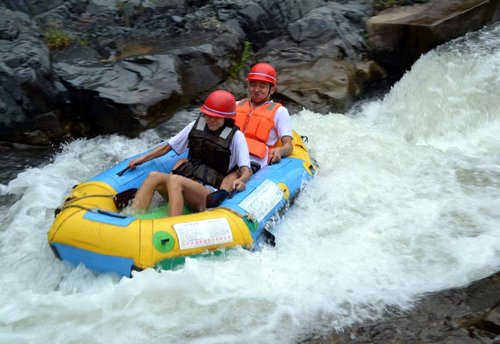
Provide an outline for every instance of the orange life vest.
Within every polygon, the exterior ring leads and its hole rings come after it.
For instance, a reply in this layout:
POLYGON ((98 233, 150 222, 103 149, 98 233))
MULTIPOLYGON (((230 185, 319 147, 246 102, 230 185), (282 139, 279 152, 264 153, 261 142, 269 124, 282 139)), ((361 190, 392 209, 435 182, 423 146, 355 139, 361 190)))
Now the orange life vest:
MULTIPOLYGON (((252 110, 250 99, 247 98, 242 100, 237 104, 235 122, 236 124, 244 134, 247 142, 250 154, 254 155, 262 159, 266 156, 268 148, 267 144, 271 130, 276 130, 274 127, 274 117, 276 112, 281 105, 280 103, 270 102, 265 103, 252 110)), ((268 147, 273 148, 282 144, 279 138, 275 145, 268 147)))

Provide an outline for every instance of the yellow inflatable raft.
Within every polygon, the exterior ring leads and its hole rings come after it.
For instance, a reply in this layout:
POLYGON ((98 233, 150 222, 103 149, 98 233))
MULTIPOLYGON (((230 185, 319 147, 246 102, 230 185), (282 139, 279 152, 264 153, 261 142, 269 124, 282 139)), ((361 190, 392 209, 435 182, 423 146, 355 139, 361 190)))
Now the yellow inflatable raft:
POLYGON ((273 237, 268 230, 268 223, 288 206, 309 179, 314 176, 316 167, 310 156, 301 136, 294 132, 293 142, 294 146, 293 154, 280 162, 261 169, 249 181, 245 190, 224 201, 219 207, 201 212, 167 218, 165 207, 153 210, 146 214, 133 216, 120 213, 120 209, 127 203, 150 171, 170 172, 176 161, 186 155, 178 156, 173 152, 143 164, 132 170, 127 170, 128 161, 134 157, 125 160, 106 171, 74 187, 70 195, 56 211, 55 219, 48 233, 48 241, 55 255, 59 258, 75 265, 82 264, 98 272, 111 272, 130 277, 132 271, 151 267, 169 269, 183 262, 186 257, 197 256, 237 246, 253 249, 262 241, 273 237))

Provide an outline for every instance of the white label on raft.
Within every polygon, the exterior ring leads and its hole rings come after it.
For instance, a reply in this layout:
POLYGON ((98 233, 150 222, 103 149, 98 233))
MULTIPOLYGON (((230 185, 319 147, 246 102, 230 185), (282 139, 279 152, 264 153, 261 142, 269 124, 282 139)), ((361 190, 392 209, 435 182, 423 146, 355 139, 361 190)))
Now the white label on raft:
POLYGON ((258 222, 262 221, 269 212, 273 210, 276 205, 283 199, 283 191, 278 185, 271 181, 266 179, 241 202, 240 201, 239 206, 248 212, 254 215, 258 222))
POLYGON ((215 219, 211 219, 191 222, 175 224, 173 226, 178 236, 180 249, 189 249, 221 244, 232 242, 233 240, 232 232, 229 224, 227 220, 223 218, 217 218, 215 219))

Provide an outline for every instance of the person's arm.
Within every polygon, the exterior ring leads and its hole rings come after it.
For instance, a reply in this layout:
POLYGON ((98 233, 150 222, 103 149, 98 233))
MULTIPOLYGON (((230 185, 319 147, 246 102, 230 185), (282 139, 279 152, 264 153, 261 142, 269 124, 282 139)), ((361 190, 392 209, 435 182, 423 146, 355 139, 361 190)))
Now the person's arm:
POLYGON ((161 145, 156 148, 148 153, 142 156, 132 160, 129 162, 128 167, 132 169, 141 164, 145 162, 166 154, 172 149, 170 145, 167 143, 168 144, 161 145))
POLYGON ((129 162, 128 167, 132 169, 141 164, 145 162, 164 155, 168 153, 169 151, 174 150, 176 153, 181 154, 187 149, 188 141, 188 136, 195 122, 194 120, 168 141, 168 143, 161 145, 144 155, 138 158, 134 159, 129 162))
POLYGON ((233 181, 233 190, 241 191, 245 189, 246 185, 246 183, 250 178, 252 175, 251 169, 246 166, 244 166, 240 168, 240 175, 237 179, 233 181))
POLYGON ((232 151, 235 153, 236 157, 237 166, 239 167, 238 176, 232 183, 232 190, 241 191, 245 189, 246 183, 250 178, 252 176, 252 172, 250 168, 250 157, 247 143, 243 133, 239 130, 235 135, 232 144, 232 151))
POLYGON ((293 153, 292 134, 292 127, 291 118, 288 111, 284 106, 280 106, 275 114, 274 123, 278 136, 281 140, 281 146, 276 148, 271 149, 269 152, 269 164, 280 162, 281 158, 289 155, 293 153))
POLYGON ((269 155, 269 162, 272 163, 276 163, 280 161, 282 157, 285 157, 290 155, 293 151, 292 137, 288 136, 286 136, 281 138, 282 146, 275 148, 270 150, 269 155))

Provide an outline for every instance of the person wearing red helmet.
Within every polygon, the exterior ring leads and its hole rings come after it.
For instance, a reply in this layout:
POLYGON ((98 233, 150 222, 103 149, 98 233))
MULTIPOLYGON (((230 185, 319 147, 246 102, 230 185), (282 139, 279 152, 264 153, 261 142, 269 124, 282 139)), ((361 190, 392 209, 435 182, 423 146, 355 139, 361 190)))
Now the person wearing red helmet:
MULTIPOLYGON (((268 164, 277 163, 284 157, 289 156, 293 152, 291 119, 287 109, 279 103, 274 102, 270 99, 277 87, 277 75, 273 66, 267 63, 257 63, 250 70, 247 76, 249 97, 237 102, 235 123, 245 135, 249 150, 253 173, 268 164)), ((236 185, 238 178, 237 173, 233 173, 225 178, 219 190, 209 195, 207 199, 207 207, 214 207, 221 203, 233 190, 237 190, 236 185)))
POLYGON ((250 69, 247 77, 249 98, 244 99, 238 102, 237 106, 235 122, 245 134, 251 156, 251 160, 263 167, 270 163, 278 163, 282 158, 291 154, 293 149, 291 119, 287 109, 279 103, 272 102, 271 97, 275 92, 277 85, 277 75, 273 66, 267 63, 258 63, 250 69))
POLYGON ((159 191, 163 195, 167 196, 169 201, 169 216, 181 215, 185 201, 193 212, 204 211, 206 204, 206 199, 210 192, 219 188, 225 176, 234 171, 239 173, 233 184, 237 190, 245 189, 245 183, 251 175, 248 147, 243 134, 234 123, 236 104, 234 96, 229 92, 222 90, 216 90, 209 95, 200 109, 202 115, 196 120, 189 124, 165 144, 138 158, 131 160, 128 165, 131 168, 167 153, 172 150, 181 155, 189 148, 188 158, 177 162, 171 174, 167 174, 159 172, 151 172, 139 189, 132 202, 132 211, 146 211, 150 204, 155 191, 159 191))

